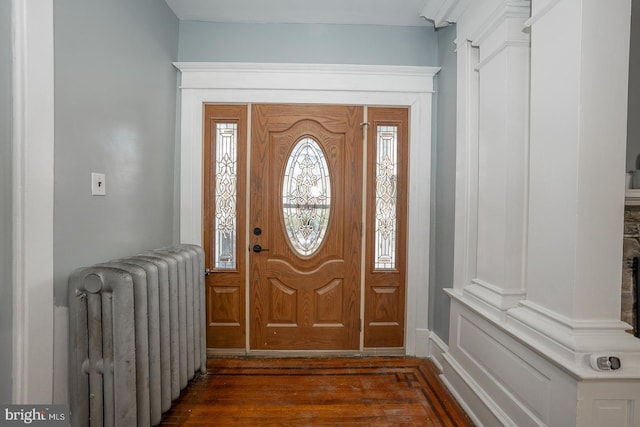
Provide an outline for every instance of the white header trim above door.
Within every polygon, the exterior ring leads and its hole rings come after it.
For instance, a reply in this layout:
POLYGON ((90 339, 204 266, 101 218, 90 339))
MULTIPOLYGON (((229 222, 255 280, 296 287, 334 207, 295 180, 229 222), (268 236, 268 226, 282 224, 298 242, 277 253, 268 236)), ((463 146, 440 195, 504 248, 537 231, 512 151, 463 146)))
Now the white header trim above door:
POLYGON ((428 277, 431 169, 431 135, 433 79, 439 67, 339 65, 315 64, 200 63, 199 63, 173 63, 181 72, 180 203, 180 241, 202 245, 202 227, 203 103, 306 103, 401 106, 410 106, 409 177, 409 202, 407 278, 407 310, 405 348, 408 355, 428 356, 428 277))
POLYGON ((173 64, 182 72, 181 89, 214 89, 299 90, 387 92, 433 93, 433 78, 438 71, 439 67, 344 65, 318 64, 268 64, 246 63, 190 63, 178 62, 173 64))

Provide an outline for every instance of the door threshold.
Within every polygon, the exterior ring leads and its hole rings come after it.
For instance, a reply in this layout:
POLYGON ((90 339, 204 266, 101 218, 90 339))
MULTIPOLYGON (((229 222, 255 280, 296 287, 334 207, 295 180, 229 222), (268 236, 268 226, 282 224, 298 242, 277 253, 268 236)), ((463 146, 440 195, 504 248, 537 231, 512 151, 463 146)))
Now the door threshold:
POLYGON ((292 358, 335 357, 362 357, 385 356, 406 356, 405 348, 368 348, 361 350, 256 350, 234 349, 229 349, 207 348, 207 357, 211 358, 220 357, 244 357, 267 358, 292 358))

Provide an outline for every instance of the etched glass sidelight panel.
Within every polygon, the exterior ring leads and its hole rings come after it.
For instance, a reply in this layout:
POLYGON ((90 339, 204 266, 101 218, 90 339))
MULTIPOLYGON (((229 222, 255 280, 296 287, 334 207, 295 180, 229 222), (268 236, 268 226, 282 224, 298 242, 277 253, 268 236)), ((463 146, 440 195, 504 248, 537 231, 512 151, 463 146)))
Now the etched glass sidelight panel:
POLYGON ((324 153, 318 143, 309 136, 300 140, 293 149, 287 162, 284 174, 283 187, 283 213, 284 223, 290 243, 296 252, 303 256, 312 255, 320 246, 325 236, 329 221, 331 202, 331 186, 328 165, 324 153))
POLYGON ((216 123, 215 176, 215 222, 214 226, 215 234, 215 269, 232 269, 236 268, 237 186, 237 123, 216 123))
POLYGON ((398 126, 377 126, 376 163, 376 178, 375 255, 375 269, 396 269, 396 218, 397 196, 397 177, 398 171, 397 148, 398 126))

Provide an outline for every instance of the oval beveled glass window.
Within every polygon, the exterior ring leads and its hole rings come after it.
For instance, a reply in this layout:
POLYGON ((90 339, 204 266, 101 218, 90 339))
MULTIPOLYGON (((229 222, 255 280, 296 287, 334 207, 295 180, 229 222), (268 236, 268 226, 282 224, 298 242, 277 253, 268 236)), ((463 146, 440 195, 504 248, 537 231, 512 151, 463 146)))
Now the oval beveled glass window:
POLYGON ((331 185, 327 161, 321 148, 314 139, 307 137, 300 140, 293 149, 289 158, 284 172, 283 189, 283 213, 284 223, 291 245, 300 255, 308 256, 314 253, 320 246, 325 236, 329 221, 331 202, 331 185))

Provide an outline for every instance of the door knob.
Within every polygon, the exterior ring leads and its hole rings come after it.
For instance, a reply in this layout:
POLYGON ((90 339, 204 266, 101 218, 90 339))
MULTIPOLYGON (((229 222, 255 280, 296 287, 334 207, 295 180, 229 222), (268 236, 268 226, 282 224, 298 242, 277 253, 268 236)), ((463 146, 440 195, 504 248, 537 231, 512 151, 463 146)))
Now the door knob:
POLYGON ((270 249, 263 248, 258 244, 254 244, 252 248, 253 252, 258 253, 262 252, 263 251, 267 251, 270 249))

